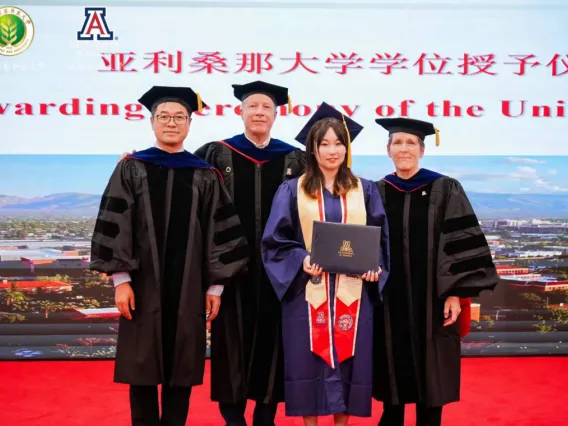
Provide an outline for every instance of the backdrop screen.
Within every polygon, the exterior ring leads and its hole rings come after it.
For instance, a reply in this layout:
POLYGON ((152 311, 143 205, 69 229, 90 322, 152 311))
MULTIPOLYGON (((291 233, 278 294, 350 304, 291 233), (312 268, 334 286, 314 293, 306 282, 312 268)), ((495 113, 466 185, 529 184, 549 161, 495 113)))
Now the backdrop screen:
POLYGON ((154 145, 148 114, 136 100, 153 85, 192 86, 209 106, 194 117, 185 147, 192 151, 205 143, 242 133, 239 101, 233 97, 231 84, 262 80, 290 88, 293 112, 281 108, 272 135, 295 145, 294 137, 323 100, 334 106, 366 127, 353 145, 355 172, 375 181, 394 170, 386 151, 387 134, 373 122, 377 117, 406 116, 433 121, 440 130, 441 146, 428 141, 422 166, 455 177, 462 183, 482 224, 502 280, 496 289, 473 301, 471 333, 462 342, 463 355, 568 354, 568 92, 568 6, 563 2, 460 2, 444 3, 360 1, 356 2, 289 1, 265 2, 212 1, 208 2, 106 1, 103 7, 73 6, 70 1, 20 2, 18 7, 0 6, 0 286, 0 358, 93 358, 114 357, 118 322, 111 280, 89 270, 90 242, 101 194, 121 153, 154 145))

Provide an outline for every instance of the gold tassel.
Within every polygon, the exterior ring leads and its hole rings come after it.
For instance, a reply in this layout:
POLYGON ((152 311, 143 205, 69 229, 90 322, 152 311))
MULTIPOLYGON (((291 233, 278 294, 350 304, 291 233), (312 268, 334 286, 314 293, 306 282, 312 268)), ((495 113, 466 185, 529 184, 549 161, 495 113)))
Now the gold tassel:
POLYGON ((288 113, 291 114, 292 112, 292 104, 290 95, 288 95, 288 113))
POLYGON ((439 132, 437 128, 435 126, 434 128, 436 139, 436 146, 439 146, 440 145, 440 141, 439 132))
POLYGON ((346 117, 342 114, 343 123, 345 127, 347 135, 348 140, 347 143, 347 167, 351 169, 351 161, 352 163, 351 154, 351 140, 350 135, 347 124, 345 118, 346 117))
POLYGON ((202 105, 202 101, 200 96, 199 93, 196 93, 197 99, 198 108, 198 112, 201 112, 203 107, 202 105))

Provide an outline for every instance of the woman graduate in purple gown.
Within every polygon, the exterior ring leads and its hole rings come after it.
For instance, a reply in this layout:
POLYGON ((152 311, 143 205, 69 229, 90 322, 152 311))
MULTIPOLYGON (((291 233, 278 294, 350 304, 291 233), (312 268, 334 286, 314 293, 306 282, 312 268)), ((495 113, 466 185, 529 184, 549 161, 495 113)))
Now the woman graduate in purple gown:
POLYGON ((282 304, 282 314, 286 416, 303 416, 306 426, 316 425, 318 416, 334 415, 335 425, 346 425, 349 416, 370 417, 372 404, 372 356, 373 312, 369 291, 380 292, 387 278, 389 269, 388 228, 382 200, 375 184, 355 176, 351 171, 350 143, 363 128, 324 102, 295 139, 306 145, 307 166, 304 176, 283 182, 275 196, 262 241, 262 253, 264 265, 273 287, 282 304), (310 262, 312 226, 314 220, 382 227, 381 255, 377 260, 377 270, 367 272, 361 277, 329 274, 310 262))

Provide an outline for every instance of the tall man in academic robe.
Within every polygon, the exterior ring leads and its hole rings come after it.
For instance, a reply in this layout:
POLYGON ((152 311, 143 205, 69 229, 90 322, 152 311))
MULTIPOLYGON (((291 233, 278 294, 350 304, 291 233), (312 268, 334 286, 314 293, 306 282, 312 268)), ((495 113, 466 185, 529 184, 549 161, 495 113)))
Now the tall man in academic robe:
POLYGON ((141 97, 140 102, 151 111, 151 122, 157 142, 156 146, 133 154, 118 163, 103 194, 92 240, 90 269, 113 275, 116 305, 122 315, 120 319, 114 378, 115 382, 129 384, 132 426, 184 426, 187 418, 191 388, 203 382, 206 349, 206 321, 214 319, 219 309, 220 297, 209 293, 228 283, 247 266, 249 253, 244 232, 219 173, 209 164, 183 149, 183 142, 188 134, 192 112, 201 110, 204 104, 191 88, 153 87, 141 97), (158 403, 158 387, 161 383, 162 415, 158 403))
POLYGON ((486 239, 464 190, 457 180, 420 167, 419 162, 425 151, 424 138, 436 134, 436 146, 439 142, 438 130, 430 123, 406 118, 387 118, 375 120, 389 132, 387 150, 397 170, 377 182, 389 221, 391 256, 391 272, 384 289, 382 302, 375 310, 374 397, 385 404, 379 426, 403 426, 405 404, 416 403, 417 425, 440 426, 443 406, 460 399, 460 373, 461 357, 459 316, 461 303, 485 290, 493 290, 498 282, 498 277, 486 239))
POLYGON ((234 284, 222 292, 222 308, 216 321, 212 323, 211 338, 212 400, 219 402, 220 412, 228 426, 246 426, 244 415, 248 399, 256 401, 253 419, 254 426, 273 426, 278 403, 284 400, 283 366, 280 304, 263 267, 260 250, 261 239, 274 196, 280 184, 301 174, 305 166, 305 156, 302 150, 271 136, 271 130, 277 115, 277 107, 285 105, 291 106, 287 88, 260 81, 242 85, 233 85, 235 97, 241 101, 244 132, 226 139, 208 143, 194 153, 216 167, 223 175, 226 187, 230 193, 240 219, 244 226, 252 254, 247 272, 235 280, 234 284))
POLYGON ((275 197, 262 242, 263 260, 272 284, 282 304, 283 330, 285 365, 285 394, 286 414, 290 416, 302 416, 306 426, 317 426, 319 416, 333 415, 335 426, 345 426, 350 416, 370 417, 372 413, 372 356, 373 310, 369 290, 373 286, 379 294, 388 276, 389 266, 388 226, 379 191, 373 182, 355 176, 351 171, 351 143, 363 128, 327 104, 323 103, 299 134, 297 140, 306 145, 307 166, 305 174, 281 185, 275 197), (381 250, 377 253, 371 270, 358 275, 330 273, 311 261, 313 226, 315 222, 326 222, 381 227, 381 250))

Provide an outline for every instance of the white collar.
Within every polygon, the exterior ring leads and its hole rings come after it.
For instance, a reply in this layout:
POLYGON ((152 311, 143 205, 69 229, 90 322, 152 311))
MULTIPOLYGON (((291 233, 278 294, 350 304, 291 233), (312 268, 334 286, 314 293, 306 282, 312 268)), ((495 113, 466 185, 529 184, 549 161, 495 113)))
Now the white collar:
POLYGON ((268 138, 265 142, 261 144, 257 144, 254 142, 244 133, 245 137, 256 147, 260 149, 266 148, 269 144, 271 140, 271 137, 268 138))
MULTIPOLYGON (((162 148, 161 148, 156 142, 155 147, 164 151, 166 151, 162 148)), ((183 144, 181 148, 181 149, 176 152, 183 152, 185 150, 183 146, 183 144)))

